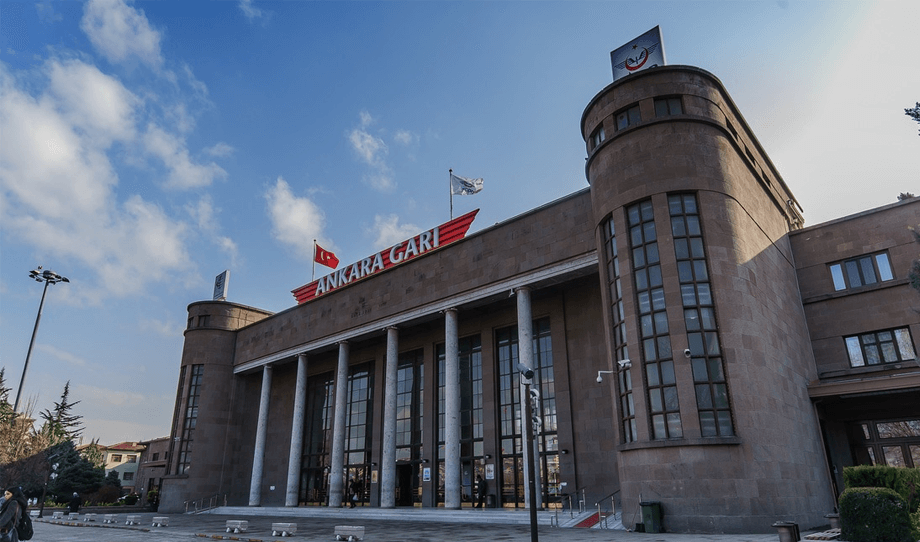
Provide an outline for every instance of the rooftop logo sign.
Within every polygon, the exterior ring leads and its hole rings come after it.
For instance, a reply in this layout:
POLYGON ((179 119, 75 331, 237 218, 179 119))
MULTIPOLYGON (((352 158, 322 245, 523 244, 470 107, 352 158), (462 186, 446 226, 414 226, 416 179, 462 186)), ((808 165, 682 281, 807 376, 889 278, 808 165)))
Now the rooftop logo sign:
POLYGON ((338 289, 406 262, 464 238, 479 210, 477 209, 466 214, 456 218, 352 264, 342 268, 292 291, 299 305, 338 289))
POLYGON ((652 29, 610 53, 613 72, 613 80, 615 81, 632 73, 653 67, 666 65, 663 41, 660 27, 656 26, 652 29))

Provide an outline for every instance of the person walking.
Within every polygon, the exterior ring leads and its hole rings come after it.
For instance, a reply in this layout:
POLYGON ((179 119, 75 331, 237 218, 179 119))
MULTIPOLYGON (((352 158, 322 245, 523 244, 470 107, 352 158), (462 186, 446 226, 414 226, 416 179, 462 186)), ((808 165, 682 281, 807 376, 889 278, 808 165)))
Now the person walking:
POLYGON ((81 499, 78 493, 74 491, 73 496, 69 502, 69 512, 74 513, 78 513, 81 505, 82 504, 81 499))
POLYGON ((9 487, 4 494, 5 500, 0 508, 0 542, 20 542, 16 528, 22 515, 26 514, 28 505, 25 497, 20 487, 9 487))
POLYGON ((477 503, 474 508, 482 508, 484 505, 487 489, 487 482, 483 479, 481 475, 477 475, 476 481, 476 485, 477 503))

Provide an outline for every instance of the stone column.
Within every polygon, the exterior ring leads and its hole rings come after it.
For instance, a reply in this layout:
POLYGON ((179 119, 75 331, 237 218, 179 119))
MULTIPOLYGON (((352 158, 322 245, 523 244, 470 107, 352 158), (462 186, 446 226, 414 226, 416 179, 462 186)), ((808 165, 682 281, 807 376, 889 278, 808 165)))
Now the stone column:
POLYGON ((395 508, 396 473, 395 471, 396 445, 396 404, 398 368, 398 329, 394 327, 387 327, 387 336, 384 410, 383 419, 383 433, 380 486, 380 508, 395 508))
POLYGON ((452 308, 444 311, 445 317, 445 443, 444 451, 445 471, 445 501, 444 508, 449 509, 459 509, 461 505, 461 476, 460 443, 461 424, 460 419, 460 379, 458 325, 457 309, 452 308))
POLYGON ((306 397, 307 367, 307 354, 299 354, 297 358, 297 370, 290 449, 285 502, 285 506, 294 507, 298 505, 299 488, 302 460, 303 435, 306 397))
POLYGON ((341 341, 339 345, 338 363, 335 384, 335 406, 333 432, 332 456, 330 461, 328 504, 330 508, 341 508, 344 488, 344 462, 346 427, 347 393, 347 385, 350 347, 348 341, 341 341))
POLYGON ((261 506, 261 489, 267 429, 268 414, 271 390, 272 370, 271 365, 264 365, 263 370, 258 418, 250 488, 249 506, 261 506))

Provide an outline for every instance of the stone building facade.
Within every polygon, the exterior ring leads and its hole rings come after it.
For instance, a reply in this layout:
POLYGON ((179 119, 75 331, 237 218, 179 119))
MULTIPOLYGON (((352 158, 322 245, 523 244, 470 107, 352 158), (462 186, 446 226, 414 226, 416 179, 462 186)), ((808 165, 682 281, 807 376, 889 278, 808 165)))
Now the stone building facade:
POLYGON ((920 421, 915 338, 920 331, 906 278, 912 247, 907 225, 920 214, 918 198, 805 229, 799 206, 719 80, 693 66, 668 66, 635 73, 608 86, 590 101, 582 118, 588 188, 441 246, 447 224, 358 262, 318 289, 297 288, 298 305, 276 314, 230 302, 202 301, 190 305, 161 511, 179 510, 183 502, 220 493, 232 504, 258 506, 340 505, 351 500, 366 506, 470 507, 477 474, 487 479, 489 506, 529 507, 521 409, 520 364, 534 370, 538 507, 560 507, 572 493, 593 502, 612 498, 622 505, 626 525, 632 528, 640 499, 661 502, 668 531, 767 532, 778 518, 816 527, 833 508, 843 465, 894 458, 898 446, 904 463, 920 462, 920 421), (848 282, 847 271, 867 253, 881 284, 848 282), (847 352, 864 352, 863 362, 847 361, 847 352), (888 346, 873 359, 873 339, 888 346), (894 427, 905 434, 892 441, 888 435, 894 427), (832 290, 839 275, 845 289, 832 290))

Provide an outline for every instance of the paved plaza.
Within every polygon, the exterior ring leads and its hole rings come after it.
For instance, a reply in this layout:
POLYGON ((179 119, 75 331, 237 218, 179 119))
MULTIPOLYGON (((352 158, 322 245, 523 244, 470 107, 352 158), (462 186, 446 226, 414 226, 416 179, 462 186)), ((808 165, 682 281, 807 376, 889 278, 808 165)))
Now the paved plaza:
MULTIPOLYGON (((116 524, 103 524, 98 520, 94 522, 53 520, 49 517, 34 520, 35 542, 163 542, 205 540, 235 540, 257 542, 331 542, 335 540, 333 533, 336 525, 356 525, 365 526, 365 542, 422 542, 453 541, 476 542, 531 541, 530 524, 512 524, 500 522, 506 516, 494 514, 496 521, 488 522, 490 511, 475 512, 476 520, 462 522, 432 521, 419 517, 415 520, 381 519, 379 512, 371 514, 356 508, 337 517, 203 514, 196 515, 143 513, 140 526, 125 526, 126 514, 118 514, 116 524), (291 537, 272 536, 271 526, 273 522, 297 522, 297 533, 291 537), (248 532, 236 534, 226 532, 226 521, 236 519, 248 520, 248 532), (169 517, 169 527, 151 527, 153 516, 169 517)), ((628 542, 778 542, 778 534, 727 535, 635 533, 621 530, 559 528, 541 524, 538 528, 538 540, 545 542, 580 542, 603 541, 628 542)))

